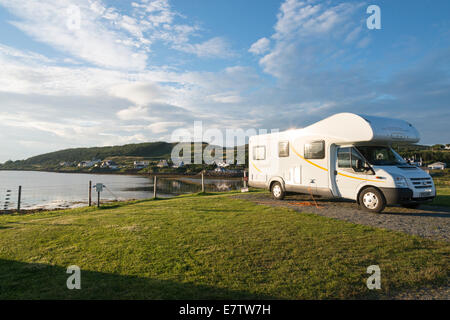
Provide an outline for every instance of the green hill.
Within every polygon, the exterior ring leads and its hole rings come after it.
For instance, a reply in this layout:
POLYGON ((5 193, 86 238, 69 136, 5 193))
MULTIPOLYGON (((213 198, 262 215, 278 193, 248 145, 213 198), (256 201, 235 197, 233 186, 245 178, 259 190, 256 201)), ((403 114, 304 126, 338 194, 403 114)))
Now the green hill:
POLYGON ((169 159, 174 143, 160 142, 149 142, 151 143, 130 144, 119 146, 91 147, 92 148, 72 148, 44 154, 32 157, 25 160, 14 161, 7 161, 0 167, 5 168, 20 168, 34 166, 52 166, 57 165, 61 162, 78 162, 86 160, 99 159, 103 160, 103 159, 111 157, 135 157, 151 159, 169 159))
MULTIPOLYGON (((68 171, 72 172, 81 170, 76 168, 77 164, 82 161, 87 161, 95 159, 103 160, 108 159, 113 160, 126 167, 132 166, 133 160, 148 160, 153 161, 163 159, 170 160, 172 149, 178 143, 158 142, 148 142, 150 143, 130 144, 119 146, 113 146, 67 149, 34 156, 24 160, 8 161, 0 165, 0 169, 7 170, 49 170, 68 171), (69 166, 60 166, 61 162, 69 163, 69 166)), ((233 150, 236 158, 238 148, 244 148, 246 157, 248 157, 248 145, 236 147, 233 150)), ((191 144, 191 156, 193 157, 194 146, 191 144)), ((203 142, 202 149, 209 145, 203 142)), ((224 158, 226 158, 226 149, 224 149, 224 158)))

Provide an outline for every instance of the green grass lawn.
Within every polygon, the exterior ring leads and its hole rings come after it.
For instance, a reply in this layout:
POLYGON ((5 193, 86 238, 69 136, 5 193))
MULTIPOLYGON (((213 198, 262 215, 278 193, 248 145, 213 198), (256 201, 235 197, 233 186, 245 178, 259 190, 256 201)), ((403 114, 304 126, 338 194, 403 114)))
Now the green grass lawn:
POLYGON ((393 290, 404 290, 430 284, 440 285, 446 283, 449 275, 448 258, 450 251, 448 243, 428 240, 400 233, 358 225, 286 209, 269 207, 231 198, 228 194, 182 197, 166 200, 133 202, 100 209, 90 208, 22 215, 0 215, 0 299, 103 299, 205 299, 280 298, 295 299, 375 297, 393 290), (375 292, 366 288, 367 267, 374 264, 381 267, 382 290, 375 292), (77 264, 81 269, 81 290, 67 290, 66 285, 66 267, 77 264))
POLYGON ((433 171, 433 179, 436 186, 437 191, 437 195, 431 204, 441 206, 450 206, 450 169, 446 169, 442 171, 441 170, 433 171))
POLYGON ((437 195, 436 197, 431 204, 433 205, 442 206, 450 206, 450 187, 442 186, 436 186, 437 191, 437 195))

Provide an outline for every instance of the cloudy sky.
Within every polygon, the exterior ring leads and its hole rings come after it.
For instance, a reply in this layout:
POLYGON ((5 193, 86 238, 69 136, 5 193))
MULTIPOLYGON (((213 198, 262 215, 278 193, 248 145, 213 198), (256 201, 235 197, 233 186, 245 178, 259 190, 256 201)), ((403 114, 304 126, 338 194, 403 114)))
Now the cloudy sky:
POLYGON ((195 120, 202 120, 204 128, 285 129, 304 126, 332 114, 345 111, 407 119, 419 129, 424 144, 450 143, 449 125, 450 113, 450 1, 361 1, 267 0, 102 0, 0 0, 0 161, 23 159, 33 155, 70 147, 112 145, 170 139, 173 131, 180 128, 192 128, 195 120), (371 3, 381 7, 381 30, 368 30, 366 9, 371 3))

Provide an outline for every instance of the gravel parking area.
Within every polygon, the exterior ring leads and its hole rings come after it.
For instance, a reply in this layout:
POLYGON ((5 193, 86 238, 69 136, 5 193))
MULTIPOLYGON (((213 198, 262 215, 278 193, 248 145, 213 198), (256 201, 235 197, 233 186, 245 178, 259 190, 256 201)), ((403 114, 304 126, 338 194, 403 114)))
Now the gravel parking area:
POLYGON ((288 195, 285 199, 281 201, 273 199, 269 193, 243 193, 233 197, 249 200, 256 203, 272 206, 290 208, 300 212, 306 212, 337 219, 374 227, 404 232, 410 234, 436 240, 450 241, 450 208, 446 207, 439 207, 422 205, 419 209, 409 209, 398 206, 387 207, 382 213, 372 213, 360 210, 355 202, 331 199, 319 198, 314 197, 314 201, 309 195, 294 194, 296 195, 288 195))
MULTIPOLYGON (((355 202, 331 199, 317 198, 312 199, 310 195, 287 195, 283 201, 273 199, 269 193, 242 193, 233 197, 248 200, 259 204, 280 207, 290 208, 300 212, 312 213, 327 217, 346 221, 358 224, 398 231, 431 239, 437 240, 450 241, 450 208, 446 207, 422 206, 418 209, 409 209, 398 206, 387 207, 382 213, 371 213, 358 209, 358 205, 355 202)), ((450 285, 439 287, 428 287, 400 292, 394 292, 387 296, 382 297, 381 299, 403 300, 450 300, 450 285)))
POLYGON ((424 288, 412 290, 405 292, 397 293, 390 296, 385 297, 382 299, 395 300, 450 300, 450 289, 449 285, 444 287, 428 288, 424 288))

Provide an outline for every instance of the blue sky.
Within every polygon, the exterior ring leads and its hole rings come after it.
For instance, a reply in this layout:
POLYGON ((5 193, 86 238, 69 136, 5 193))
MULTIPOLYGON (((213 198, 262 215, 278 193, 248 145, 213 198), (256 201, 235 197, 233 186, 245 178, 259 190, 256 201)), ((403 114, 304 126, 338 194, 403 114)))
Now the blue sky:
POLYGON ((162 140, 170 141, 174 130, 184 128, 191 130, 194 121, 202 120, 204 128, 285 129, 304 126, 338 112, 353 112, 401 118, 411 122, 420 130, 423 144, 450 143, 448 126, 450 110, 450 1, 397 1, 241 0, 108 0, 72 0, 50 1, 0 0, 0 155, 0 162, 25 158, 42 153, 71 147, 109 145, 162 140), (381 30, 368 30, 366 9, 373 3, 381 8, 381 30))

